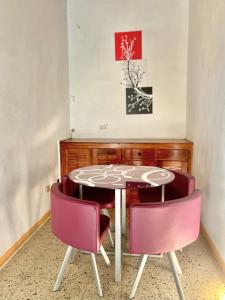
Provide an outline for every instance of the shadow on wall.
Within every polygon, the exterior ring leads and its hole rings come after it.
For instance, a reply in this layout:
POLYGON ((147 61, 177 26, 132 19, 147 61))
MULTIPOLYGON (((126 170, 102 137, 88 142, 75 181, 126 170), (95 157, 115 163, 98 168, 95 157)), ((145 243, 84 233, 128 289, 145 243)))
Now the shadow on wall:
POLYGON ((0 189, 1 191, 0 205, 1 213, 4 218, 2 225, 5 230, 6 237, 10 236, 10 241, 5 239, 3 235, 1 245, 7 248, 1 250, 5 251, 29 229, 34 223, 38 221, 49 208, 49 194, 46 190, 46 186, 51 184, 57 180, 58 171, 57 154, 57 141, 61 136, 65 137, 65 133, 61 135, 62 131, 65 126, 64 121, 59 114, 50 118, 49 124, 43 124, 36 134, 29 138, 23 140, 15 141, 15 145, 10 145, 6 150, 4 160, 2 181, 0 189), (9 245, 5 244, 12 243, 9 245))

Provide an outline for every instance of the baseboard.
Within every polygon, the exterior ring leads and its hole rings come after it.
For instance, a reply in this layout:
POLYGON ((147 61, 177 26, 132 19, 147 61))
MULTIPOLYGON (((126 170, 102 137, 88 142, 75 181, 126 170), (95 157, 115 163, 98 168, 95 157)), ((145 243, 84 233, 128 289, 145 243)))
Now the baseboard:
POLYGON ((209 246, 214 257, 221 269, 225 276, 225 263, 223 259, 219 253, 219 252, 215 246, 208 233, 203 224, 201 224, 201 233, 209 245, 209 246))
POLYGON ((41 225, 42 226, 49 220, 50 216, 50 211, 48 211, 48 212, 44 214, 44 216, 31 227, 26 233, 22 235, 22 237, 13 244, 0 258, 0 268, 7 263, 9 259, 13 257, 15 254, 25 243, 36 231, 40 229, 41 225))

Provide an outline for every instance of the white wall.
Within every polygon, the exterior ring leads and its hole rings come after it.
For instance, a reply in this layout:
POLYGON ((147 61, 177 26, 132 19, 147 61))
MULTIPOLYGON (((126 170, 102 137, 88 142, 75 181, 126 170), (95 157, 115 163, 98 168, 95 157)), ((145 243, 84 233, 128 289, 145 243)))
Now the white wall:
POLYGON ((67 25, 65 5, 65 0, 9 0, 0 2, 0 118, 1 122, 0 131, 1 142, 0 159, 0 256, 37 221, 49 210, 49 196, 44 187, 57 179, 57 140, 69 135, 69 99, 67 51, 67 25))
POLYGON ((211 1, 213 0, 190 0, 189 43, 188 76, 187 91, 188 89, 187 104, 187 138, 191 139, 194 143, 194 161, 193 172, 197 180, 197 186, 203 190, 202 222, 223 259, 225 262, 225 154, 225 2, 221 0, 211 1))
POLYGON ((103 137, 114 138, 139 138, 150 137, 161 138, 165 137, 180 138, 185 138, 186 106, 187 44, 188 26, 188 0, 122 0, 68 0, 69 44, 70 74, 70 94, 75 96, 75 102, 71 101, 71 127, 76 129, 74 137, 85 138, 103 137), (120 85, 121 78, 120 63, 114 61, 114 32, 132 31, 135 30, 142 30, 143 48, 143 56, 148 62, 148 85, 153 86, 153 115, 126 115, 125 98, 125 88, 120 85), (108 123, 108 129, 100 130, 99 125, 108 123))

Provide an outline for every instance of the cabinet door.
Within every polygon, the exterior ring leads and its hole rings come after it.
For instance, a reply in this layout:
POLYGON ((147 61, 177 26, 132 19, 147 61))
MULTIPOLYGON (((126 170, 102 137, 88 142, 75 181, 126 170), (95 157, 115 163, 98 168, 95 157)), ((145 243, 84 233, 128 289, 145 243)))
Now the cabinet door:
POLYGON ((64 148, 62 151, 61 160, 62 169, 61 171, 61 175, 63 175, 67 174, 73 170, 80 167, 84 167, 90 165, 91 165, 91 157, 90 150, 88 149, 68 149, 64 148))
POLYGON ((92 152, 92 163, 93 165, 100 164, 98 165, 109 164, 117 164, 121 163, 121 149, 109 148, 105 148, 101 149, 93 149, 92 152))

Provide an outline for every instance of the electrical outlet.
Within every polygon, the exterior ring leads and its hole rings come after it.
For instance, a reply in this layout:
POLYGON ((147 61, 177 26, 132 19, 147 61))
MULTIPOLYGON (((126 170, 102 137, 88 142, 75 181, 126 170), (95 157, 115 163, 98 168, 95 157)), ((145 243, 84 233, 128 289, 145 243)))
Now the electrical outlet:
POLYGON ((102 123, 104 124, 100 124, 99 127, 100 130, 106 130, 108 127, 108 123, 102 123))

